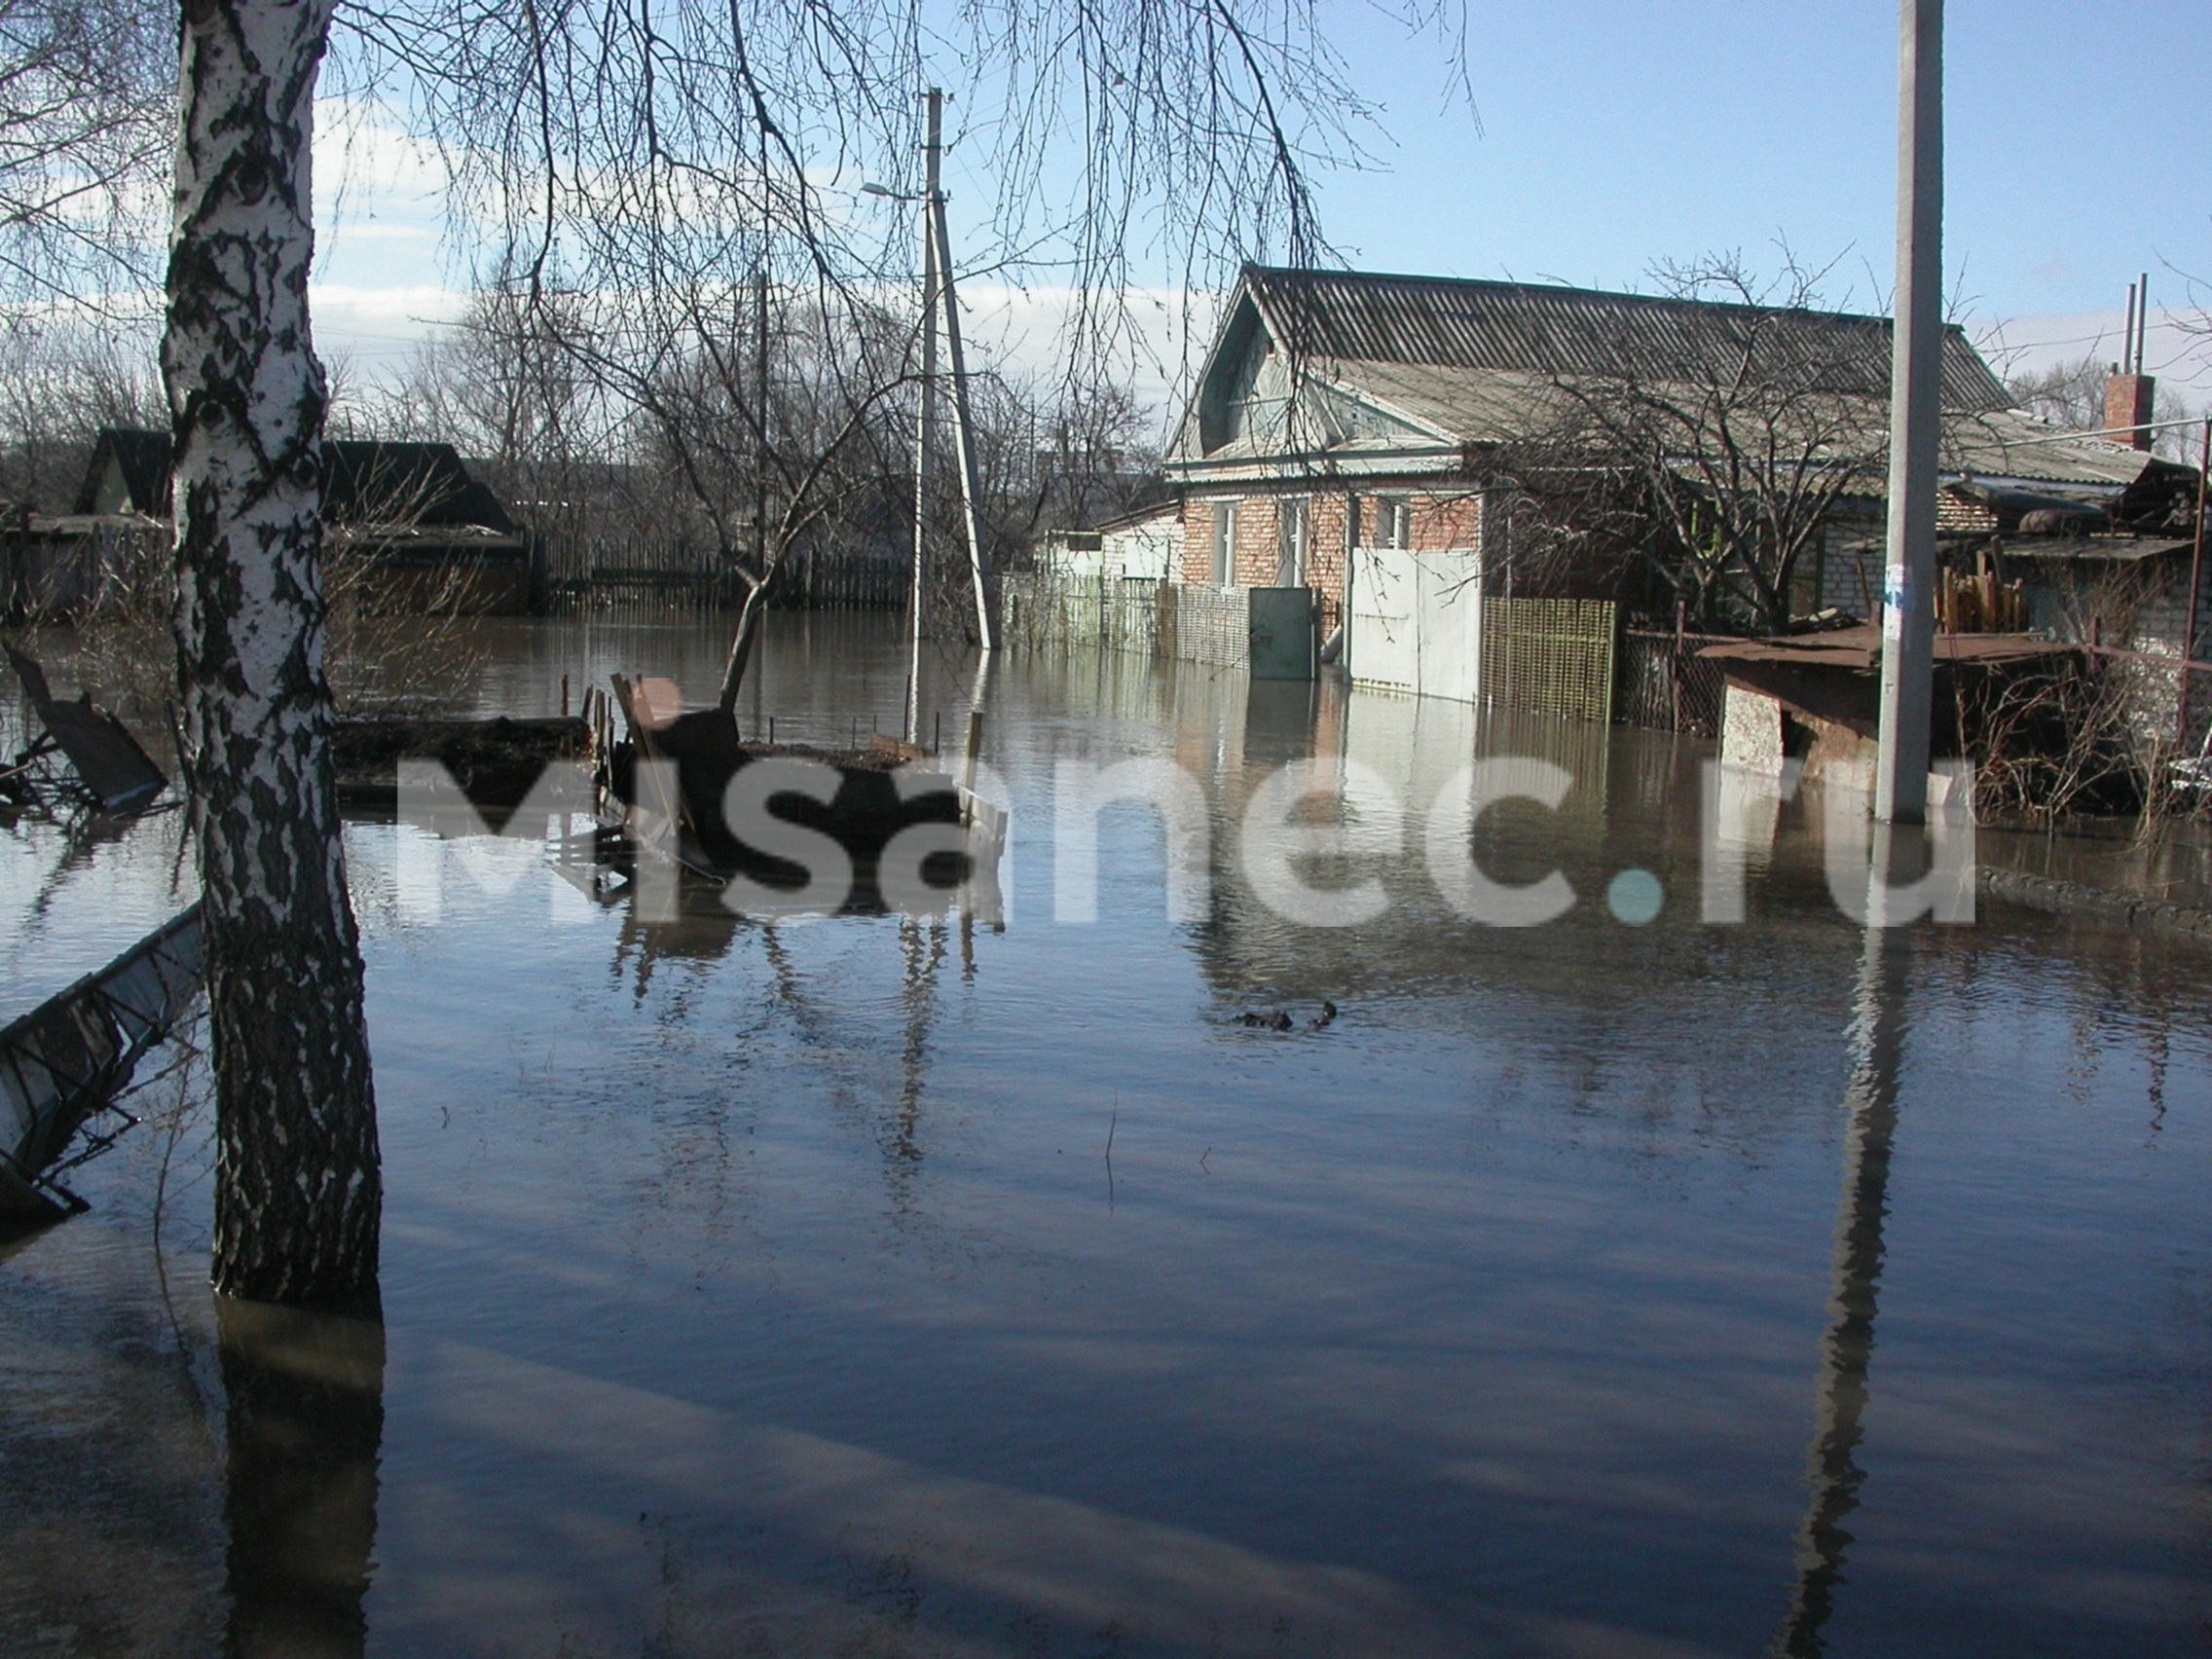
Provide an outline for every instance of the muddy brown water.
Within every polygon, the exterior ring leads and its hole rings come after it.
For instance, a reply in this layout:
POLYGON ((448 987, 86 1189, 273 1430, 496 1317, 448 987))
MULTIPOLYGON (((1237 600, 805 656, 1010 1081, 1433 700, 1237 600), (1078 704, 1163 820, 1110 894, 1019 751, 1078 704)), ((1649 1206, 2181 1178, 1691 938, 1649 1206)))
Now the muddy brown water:
MULTIPOLYGON (((1697 746, 1118 660, 931 657, 923 728, 985 708, 984 753, 1014 803, 1005 928, 855 915, 757 922, 694 897, 666 924, 572 885, 543 848, 360 821, 348 839, 364 942, 387 1188, 382 1328, 217 1312, 205 1288, 210 1132, 188 1068, 133 1097, 144 1123, 78 1178, 92 1213, 0 1249, 0 1652, 652 1655, 2188 1654, 2212 1643, 2212 955, 2019 911, 1870 940, 1827 901, 1814 829, 1787 810, 1738 928, 1696 922, 1697 746), (1578 780, 1558 814, 1504 811, 1484 831, 1486 863, 1517 880, 1557 865, 1584 899, 1549 927, 1491 931, 1445 907, 1410 836, 1369 800, 1340 875, 1379 879, 1388 907, 1357 927, 1300 927, 1260 903, 1234 852, 1243 803, 1282 760, 1349 756, 1419 805, 1477 750, 1549 755, 1578 780), (1155 821, 1128 807, 1101 819, 1099 922, 1054 920, 1055 767, 1136 756, 1171 759, 1198 780, 1212 830, 1211 892, 1196 916, 1168 919, 1155 821), (1606 883, 1629 867, 1656 875, 1665 903, 1648 927, 1613 919, 1606 883), (1240 1013, 1281 1007, 1298 1030, 1247 1029, 1240 1013)), ((172 816, 84 847, 24 827, 0 835, 0 1017, 98 965, 191 895, 172 816)), ((748 719, 802 742, 903 724, 903 662, 887 619, 779 617, 748 719)), ((501 624, 456 709, 538 715, 610 668, 713 684, 719 643, 710 632, 501 624)))

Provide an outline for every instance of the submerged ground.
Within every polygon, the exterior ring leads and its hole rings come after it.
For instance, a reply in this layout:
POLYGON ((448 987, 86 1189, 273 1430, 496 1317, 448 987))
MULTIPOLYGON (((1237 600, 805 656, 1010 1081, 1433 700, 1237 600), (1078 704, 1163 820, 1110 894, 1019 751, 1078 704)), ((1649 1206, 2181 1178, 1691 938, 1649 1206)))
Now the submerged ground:
MULTIPOLYGON (((1478 724, 1461 708, 1272 686, 1125 659, 930 663, 922 725, 954 734, 974 701, 1014 810, 1006 928, 858 916, 756 922, 698 903, 662 925, 580 890, 542 848, 365 822, 350 830, 386 1156, 384 1332, 305 1332, 289 1350, 324 1388, 249 1443, 204 1282, 210 1126, 187 1069, 133 1097, 146 1122, 77 1181, 92 1212, 12 1248, 0 1273, 0 1652, 211 1653, 274 1625, 378 1654, 2212 1654, 2212 954, 2009 910, 1872 942, 1829 903, 1815 828, 1787 809, 1737 928, 1696 921, 1699 746, 1623 730, 1478 724), (1388 909, 1350 929, 1298 927, 1257 902, 1233 851, 1249 792, 1286 758, 1350 756, 1419 806, 1478 749, 1547 754, 1578 779, 1559 815, 1504 813, 1484 856, 1503 875, 1562 866, 1585 901, 1550 927, 1500 933, 1458 920, 1381 812, 1361 824, 1351 871, 1382 880, 1388 909), (1213 823, 1211 894, 1196 920, 1166 918, 1157 824, 1133 808, 1104 818, 1099 922, 1054 920, 1055 764, 1165 757, 1199 779, 1213 823), (1603 897, 1628 867, 1656 875, 1665 903, 1646 927, 1617 921, 1603 897), (1249 1029, 1239 1014, 1280 1006, 1300 1029, 1249 1029)), ((24 829, 0 838, 0 1018, 35 1005, 190 899, 173 815, 88 848, 24 829)), ((802 738, 903 724, 903 666, 893 627, 795 617, 771 642, 749 719, 802 738)), ((455 693, 479 712, 541 713, 610 667, 714 682, 712 634, 546 625, 492 630, 488 666, 455 693)))

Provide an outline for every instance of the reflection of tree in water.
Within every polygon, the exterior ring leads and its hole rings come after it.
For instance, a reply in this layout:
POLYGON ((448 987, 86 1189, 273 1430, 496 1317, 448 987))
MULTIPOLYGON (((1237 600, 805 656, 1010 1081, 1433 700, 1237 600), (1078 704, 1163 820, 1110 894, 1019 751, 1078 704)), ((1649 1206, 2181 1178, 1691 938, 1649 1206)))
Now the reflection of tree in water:
MULTIPOLYGON (((937 981, 947 953, 948 930, 943 921, 903 918, 898 924, 902 968, 899 1082, 890 1116, 877 1134, 886 1156, 886 1176, 897 1211, 906 1212, 914 1172, 925 1156, 920 1136, 922 1099, 927 1083, 930 1046, 939 1006, 937 981)), ((777 1000, 789 1012, 809 1053, 825 1060, 853 1051, 856 1045, 841 1040, 835 1017, 809 991, 773 924, 760 930, 777 1000)), ((838 1107, 851 1113, 865 1109, 849 1079, 830 1069, 831 1084, 838 1107)))
POLYGON ((367 1635, 362 1603, 371 1577, 384 1411, 385 1334, 380 1319, 307 1312, 217 1296, 216 1311, 227 1410, 228 1469, 224 1506, 228 1533, 227 1579, 230 1606, 225 1651, 233 1659, 276 1655, 328 1659, 362 1654, 367 1635))
POLYGON ((1773 1640, 1772 1652, 1788 1659, 1810 1659, 1825 1652, 1823 1631, 1832 1612, 1854 1536, 1843 1524, 1857 1506, 1865 1473, 1857 1460, 1868 1392, 1890 1169, 1897 1121, 1897 1091, 1904 1027, 1905 985, 1911 938, 1903 929, 1869 928, 1866 933, 1853 1036, 1855 1052, 1845 1148, 1843 1192, 1836 1220, 1826 1329, 1823 1336, 1815 1431, 1807 1461, 1808 1507, 1797 1540, 1797 1580, 1790 1606, 1773 1640))

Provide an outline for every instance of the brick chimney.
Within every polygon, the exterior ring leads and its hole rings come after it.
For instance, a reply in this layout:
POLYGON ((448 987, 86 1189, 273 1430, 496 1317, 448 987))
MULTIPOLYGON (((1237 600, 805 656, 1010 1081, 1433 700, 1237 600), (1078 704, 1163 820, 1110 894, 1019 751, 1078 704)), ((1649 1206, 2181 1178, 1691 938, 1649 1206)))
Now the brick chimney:
POLYGON ((2115 442, 2129 442, 2136 450, 2147 451, 2153 447, 2154 435, 2149 424, 2153 421, 2156 379, 2148 374, 2120 372, 2116 364, 2105 387, 2104 424, 2115 442), (2122 428, 2134 428, 2131 435, 2123 435, 2122 428))
POLYGON ((2152 428, 2156 379, 2143 371, 2148 320, 2148 273, 2128 288, 2122 361, 2114 364, 2105 390, 2103 425, 2114 441, 2126 441, 2139 451, 2151 451, 2155 440, 2152 428))

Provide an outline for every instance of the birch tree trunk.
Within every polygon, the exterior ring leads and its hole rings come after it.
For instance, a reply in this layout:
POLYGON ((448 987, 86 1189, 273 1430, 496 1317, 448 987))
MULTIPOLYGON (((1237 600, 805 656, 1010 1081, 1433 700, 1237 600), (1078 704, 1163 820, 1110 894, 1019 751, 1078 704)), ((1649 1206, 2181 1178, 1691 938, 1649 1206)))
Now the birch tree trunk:
POLYGON ((181 39, 181 105, 163 366, 173 427, 179 661, 192 811, 202 871, 218 1123, 213 1280, 221 1292, 297 1305, 358 1306, 375 1302, 382 1180, 356 931, 348 897, 331 759, 332 709, 324 674, 319 516, 326 383, 312 347, 307 297, 313 243, 310 163, 313 99, 334 0, 184 0, 181 39))

